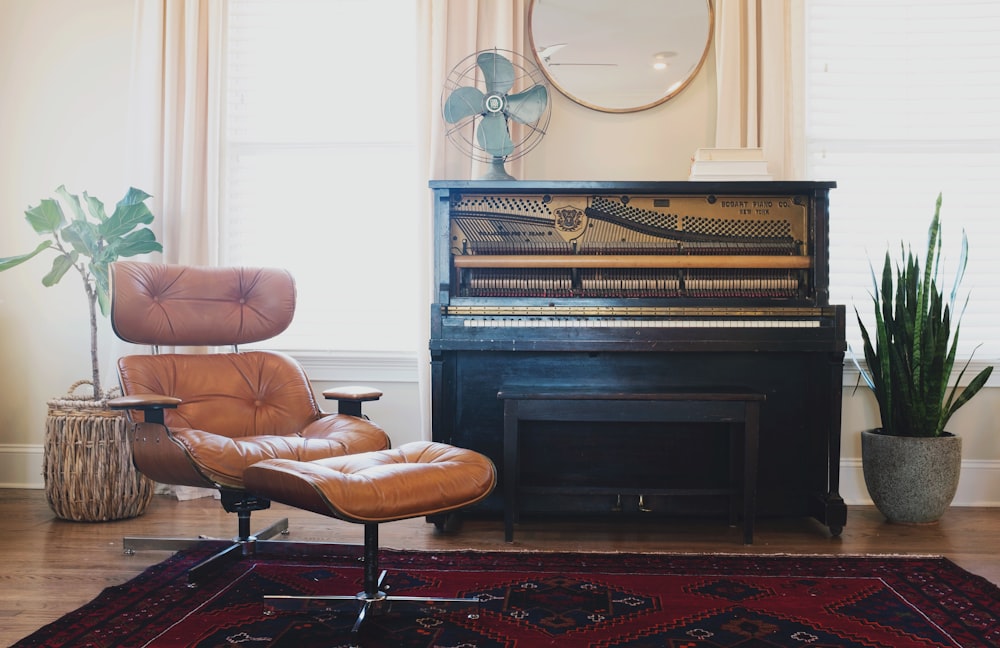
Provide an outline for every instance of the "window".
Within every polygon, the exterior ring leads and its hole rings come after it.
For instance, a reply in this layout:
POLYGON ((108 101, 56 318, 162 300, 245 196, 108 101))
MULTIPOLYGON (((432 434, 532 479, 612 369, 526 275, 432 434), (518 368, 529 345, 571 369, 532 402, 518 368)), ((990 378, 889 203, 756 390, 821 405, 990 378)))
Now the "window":
POLYGON ((223 159, 223 260, 224 264, 282 266, 294 273, 298 289, 298 308, 292 327, 268 346, 292 350, 414 352, 417 348, 420 286, 416 270, 420 251, 415 205, 424 198, 417 176, 415 88, 416 16, 413 0, 229 0, 223 159))
POLYGON ((854 308, 870 323, 871 264, 879 273, 887 247, 894 261, 899 255, 899 241, 907 241, 915 252, 922 255, 936 198, 942 192, 944 287, 948 292, 964 229, 968 233, 970 250, 963 291, 970 295, 960 334, 959 354, 967 357, 980 342, 975 361, 1000 360, 1000 292, 995 289, 1000 265, 1000 2, 976 0, 811 0, 806 3, 806 114, 807 178, 836 180, 839 186, 831 192, 831 302, 848 305, 848 340, 859 355, 861 346, 854 308))

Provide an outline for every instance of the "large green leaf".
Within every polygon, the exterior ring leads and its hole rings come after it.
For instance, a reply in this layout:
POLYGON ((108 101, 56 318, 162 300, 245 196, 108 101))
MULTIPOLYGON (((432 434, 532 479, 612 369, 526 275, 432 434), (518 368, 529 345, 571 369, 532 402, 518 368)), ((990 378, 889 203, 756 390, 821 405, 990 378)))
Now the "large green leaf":
POLYGON ((111 242, 105 251, 105 262, 109 263, 120 257, 131 257, 136 255, 162 251, 162 245, 155 240, 155 234, 149 228, 141 228, 111 242))
POLYGON ((91 196, 86 192, 83 193, 83 198, 92 217, 99 222, 103 222, 108 219, 104 207, 103 202, 91 196))
POLYGON ((54 244, 50 241, 43 241, 31 252, 26 254, 0 258, 0 271, 6 270, 21 264, 30 259, 36 256, 41 252, 49 248, 54 244))
POLYGON ((66 189, 64 185, 62 185, 56 189, 55 193, 68 203, 72 209, 76 220, 86 220, 86 216, 81 205, 79 196, 69 193, 66 189))
POLYGON ((89 257, 96 257, 104 246, 103 238, 99 230, 99 226, 87 221, 74 220, 65 226, 62 231, 63 239, 80 254, 89 257))
POLYGON ((37 234, 51 234, 63 227, 66 221, 62 208, 58 201, 51 199, 43 199, 38 206, 29 209, 25 211, 26 219, 37 234))
POLYGON ((131 186, 123 198, 119 201, 118 205, 129 205, 141 203, 152 196, 146 192, 131 186))
POLYGON ((62 254, 54 258, 51 270, 42 278, 42 284, 48 288, 58 283, 68 270, 72 268, 79 258, 76 252, 66 254, 62 254))
POLYGON ((110 284, 108 268, 106 264, 96 262, 91 264, 90 269, 94 279, 97 302, 103 316, 107 316, 110 311, 110 284))
POLYGON ((141 225, 148 224, 153 221, 153 216, 148 207, 143 203, 126 203, 120 202, 110 217, 100 225, 100 234, 107 240, 112 241, 131 232, 141 225))

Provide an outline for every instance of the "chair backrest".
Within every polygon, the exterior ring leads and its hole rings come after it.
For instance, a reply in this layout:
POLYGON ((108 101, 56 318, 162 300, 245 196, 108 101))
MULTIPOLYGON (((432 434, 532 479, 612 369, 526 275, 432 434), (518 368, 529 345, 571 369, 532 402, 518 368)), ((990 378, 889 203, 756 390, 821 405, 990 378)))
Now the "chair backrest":
MULTIPOLYGON (((114 331, 122 340, 143 345, 206 346, 229 346, 266 340, 286 329, 294 313, 296 292, 293 277, 285 270, 265 268, 212 268, 116 261, 111 266, 111 320, 114 331)), ((283 354, 265 351, 249 351, 238 353, 130 355, 117 361, 123 394, 158 393, 182 399, 179 408, 165 411, 165 424, 171 428, 193 428, 230 437, 295 434, 322 415, 306 375, 295 361, 283 354)))
POLYGON ((287 270, 268 268, 238 268, 196 267, 136 262, 116 262, 110 265, 111 323, 117 336, 128 342, 151 345, 204 346, 238 345, 266 340, 284 331, 294 316, 296 297, 294 280, 287 270))

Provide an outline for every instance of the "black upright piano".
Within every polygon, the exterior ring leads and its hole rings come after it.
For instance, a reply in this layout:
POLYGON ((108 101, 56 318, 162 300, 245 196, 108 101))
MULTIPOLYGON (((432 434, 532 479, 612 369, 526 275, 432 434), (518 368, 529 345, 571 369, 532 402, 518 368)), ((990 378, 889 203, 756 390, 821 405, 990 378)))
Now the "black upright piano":
MULTIPOLYGON (((433 439, 481 451, 503 469, 503 407, 497 392, 512 385, 560 388, 640 390, 740 385, 766 394, 759 422, 758 516, 813 516, 838 536, 846 521, 846 506, 838 493, 845 308, 828 304, 829 194, 834 182, 591 182, 569 181, 433 181, 436 303, 432 304, 430 341, 433 439)), ((679 424, 667 434, 648 423, 618 424, 540 422, 521 435, 521 485, 625 484, 629 495, 655 489, 709 487, 728 478, 730 445, 725 434, 707 434, 704 426, 679 424)), ((522 500, 521 514, 694 515, 724 513, 728 501, 663 495, 644 498, 607 494, 575 494, 568 492, 522 500)), ((484 515, 500 511, 502 503, 498 492, 478 507, 484 515)))

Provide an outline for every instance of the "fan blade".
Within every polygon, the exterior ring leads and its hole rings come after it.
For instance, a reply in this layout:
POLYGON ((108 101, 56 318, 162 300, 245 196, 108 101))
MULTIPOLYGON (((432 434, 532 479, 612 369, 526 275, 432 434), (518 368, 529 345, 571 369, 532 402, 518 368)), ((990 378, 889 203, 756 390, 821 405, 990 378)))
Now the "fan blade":
POLYGON ((444 120, 449 123, 455 123, 467 117, 483 112, 484 96, 479 89, 472 87, 459 87, 447 98, 444 108, 444 120))
POLYGON ((530 124, 538 120, 542 115, 547 103, 547 89, 541 85, 535 85, 527 90, 507 97, 507 108, 509 116, 519 123, 530 124))
POLYGON ((486 152, 496 157, 505 157, 511 154, 515 148, 508 132, 506 119, 499 113, 489 113, 483 117, 478 129, 477 138, 480 145, 486 152))
POLYGON ((502 56, 494 52, 481 52, 477 58, 477 63, 483 72, 487 91, 488 94, 506 94, 513 86, 515 74, 513 64, 502 56))

